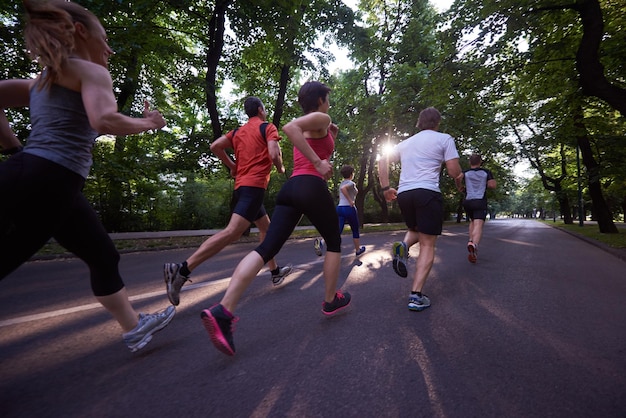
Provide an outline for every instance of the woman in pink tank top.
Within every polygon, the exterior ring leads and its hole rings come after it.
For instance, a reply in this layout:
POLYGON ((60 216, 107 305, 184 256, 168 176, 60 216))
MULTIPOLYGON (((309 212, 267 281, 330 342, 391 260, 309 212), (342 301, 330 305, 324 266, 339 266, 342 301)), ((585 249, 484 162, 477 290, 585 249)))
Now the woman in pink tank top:
POLYGON ((330 89, 319 81, 311 81, 304 84, 299 91, 298 100, 305 114, 282 127, 288 138, 294 145, 294 167, 293 174, 280 190, 276 199, 276 205, 268 232, 263 242, 240 262, 234 272, 226 292, 220 303, 202 311, 201 318, 210 337, 217 349, 228 355, 234 355, 235 351, 232 332, 232 323, 236 320, 233 313, 241 297, 266 262, 275 256, 287 240, 302 217, 306 216, 318 230, 328 245, 323 268, 325 282, 324 297, 322 304, 322 313, 328 316, 333 315, 349 305, 351 298, 350 294, 337 289, 341 257, 341 240, 334 200, 328 189, 326 181, 332 177, 332 166, 329 160, 334 148, 334 143, 338 130, 328 114, 330 89))

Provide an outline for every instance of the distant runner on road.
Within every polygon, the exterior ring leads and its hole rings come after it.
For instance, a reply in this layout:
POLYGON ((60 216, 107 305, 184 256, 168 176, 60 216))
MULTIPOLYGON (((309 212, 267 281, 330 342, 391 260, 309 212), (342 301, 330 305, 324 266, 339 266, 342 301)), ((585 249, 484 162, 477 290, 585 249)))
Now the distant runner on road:
POLYGON ((473 263, 477 263, 477 255, 478 245, 482 237, 482 233, 488 210, 486 194, 486 189, 496 189, 496 182, 490 170, 481 167, 482 163, 482 157, 475 153, 470 156, 470 169, 464 171, 464 176, 466 195, 463 204, 465 210, 470 221, 469 228, 469 240, 467 245, 469 262, 473 263))

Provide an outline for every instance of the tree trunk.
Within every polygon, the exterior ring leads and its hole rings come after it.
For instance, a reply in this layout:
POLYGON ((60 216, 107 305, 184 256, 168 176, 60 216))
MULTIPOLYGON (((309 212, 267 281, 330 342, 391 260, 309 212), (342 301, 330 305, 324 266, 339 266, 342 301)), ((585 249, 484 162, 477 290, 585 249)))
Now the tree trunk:
POLYGON ((290 78, 290 70, 291 66, 288 64, 283 64, 281 69, 281 73, 279 83, 279 90, 278 95, 276 99, 273 119, 272 122, 276 127, 280 127, 280 123, 284 109, 285 98, 290 78))
POLYGON ((579 107, 576 124, 578 129, 577 142, 581 152, 583 163, 586 167, 587 173, 589 191, 592 201, 593 211, 601 233, 618 233, 618 230, 614 223, 612 214, 603 196, 601 185, 601 181, 600 167, 593 157, 593 152, 591 146, 582 117, 582 111, 579 107))
POLYGON ((226 11, 232 0, 217 0, 215 3, 214 11, 209 23, 209 44, 206 56, 207 71, 205 79, 206 99, 207 110, 210 117, 213 134, 213 138, 216 139, 222 135, 222 130, 217 107, 216 81, 217 75, 217 70, 222 53, 224 44, 224 36, 226 11))
POLYGON ((565 194, 562 190, 558 190, 556 194, 559 205, 559 210, 562 217, 563 215, 564 223, 567 224, 573 224, 573 220, 572 215, 570 211, 570 206, 569 199, 566 193, 565 194))
POLYGON ((610 83, 604 75, 604 66, 600 63, 599 51, 602 38, 604 34, 604 29, 602 13, 598 0, 584 0, 576 3, 574 9, 578 11, 583 27, 583 35, 576 56, 576 66, 580 75, 579 84, 586 95, 595 96, 605 101, 626 117, 626 90, 610 83))

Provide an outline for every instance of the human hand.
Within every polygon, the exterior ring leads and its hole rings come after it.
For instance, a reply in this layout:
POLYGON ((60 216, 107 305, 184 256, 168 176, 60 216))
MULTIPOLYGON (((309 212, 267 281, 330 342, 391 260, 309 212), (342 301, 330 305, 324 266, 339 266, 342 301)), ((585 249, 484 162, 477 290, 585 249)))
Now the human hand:
POLYGON ((332 166, 329 161, 324 159, 325 160, 319 160, 319 162, 315 164, 314 165, 317 171, 322 175, 325 180, 329 180, 332 176, 332 172, 333 170, 332 166))
POLYGON ((397 199, 397 190, 393 188, 389 188, 383 192, 383 194, 387 202, 390 202, 397 199))
POLYGON ((158 110, 150 110, 150 106, 149 102, 145 99, 144 104, 143 117, 150 120, 154 123, 154 128, 155 130, 163 128, 166 124, 166 121, 158 110))
POLYGON ((336 139, 338 132, 339 129, 337 125, 333 123, 330 123, 328 130, 333 138, 334 139, 336 139))

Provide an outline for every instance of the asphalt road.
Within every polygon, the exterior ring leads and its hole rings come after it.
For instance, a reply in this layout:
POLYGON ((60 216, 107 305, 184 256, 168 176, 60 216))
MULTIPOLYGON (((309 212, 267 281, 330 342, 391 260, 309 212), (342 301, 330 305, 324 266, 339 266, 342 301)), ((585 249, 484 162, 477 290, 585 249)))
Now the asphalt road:
MULTIPOLYGON (((320 313, 323 291, 321 261, 312 251, 312 239, 290 240, 277 258, 280 264, 293 263, 294 271, 280 287, 272 287, 268 271, 262 271, 239 304, 235 335, 236 357, 227 357, 213 347, 201 323, 199 312, 220 299, 236 264, 255 244, 234 244, 193 272, 193 283, 184 288, 176 317, 145 349, 133 354, 123 344, 118 326, 91 296, 86 266, 77 260, 29 262, 0 283, 0 417, 517 417, 626 417, 626 262, 564 232, 530 220, 495 220, 487 223, 476 266, 467 262, 465 224, 448 227, 438 242, 435 265, 424 291, 431 299, 432 307, 420 313, 407 310, 409 280, 396 276, 391 268, 390 244, 404 235, 400 232, 362 235, 367 251, 357 260, 353 257, 350 235, 344 235, 344 254, 341 272, 342 288, 354 295, 351 309, 329 320, 320 313)), ((188 249, 123 255, 121 269, 135 306, 142 311, 159 310, 168 304, 161 275, 161 263, 181 261, 192 252, 188 249)), ((412 276, 419 247, 410 250, 409 271, 412 276)))

